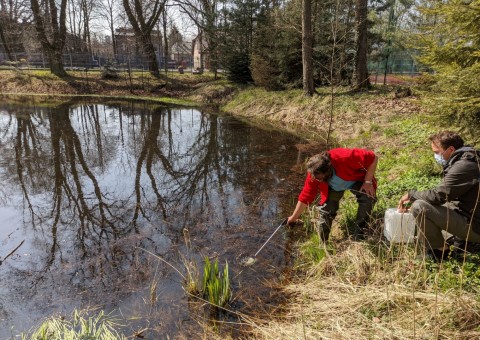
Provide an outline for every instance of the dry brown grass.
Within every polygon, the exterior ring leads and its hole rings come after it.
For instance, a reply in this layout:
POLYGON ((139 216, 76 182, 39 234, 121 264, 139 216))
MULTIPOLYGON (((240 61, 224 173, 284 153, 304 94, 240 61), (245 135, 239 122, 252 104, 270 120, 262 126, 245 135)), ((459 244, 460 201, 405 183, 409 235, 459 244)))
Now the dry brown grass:
POLYGON ((130 74, 121 71, 119 79, 102 79, 100 70, 92 70, 87 72, 77 71, 68 71, 68 77, 60 78, 45 70, 27 70, 15 69, 13 70, 0 70, 0 93, 7 94, 83 95, 128 96, 156 97, 160 96, 178 98, 183 98, 191 94, 194 89, 202 84, 207 84, 214 80, 211 74, 199 75, 169 73, 167 78, 163 73, 159 79, 153 77, 147 72, 135 71, 130 74))
POLYGON ((414 261, 412 252, 405 250, 401 260, 380 262, 365 243, 345 242, 344 249, 333 256, 328 256, 296 281, 285 287, 285 292, 296 297, 287 307, 287 313, 267 320, 259 318, 246 318, 246 322, 252 327, 252 337, 258 339, 426 339, 480 339, 480 306, 475 294, 457 290, 442 292, 433 285, 426 283, 424 263, 414 261))
MULTIPOLYGON (((329 88, 324 89, 321 93, 310 98, 304 96, 302 91, 288 91, 270 92, 262 89, 252 88, 241 93, 226 106, 225 110, 238 116, 245 117, 252 121, 257 121, 263 124, 267 122, 284 130, 305 136, 309 139, 324 142, 329 124, 331 108, 331 95, 326 92, 329 88)), ((355 139, 358 147, 374 148, 384 142, 382 131, 374 132, 366 140, 358 137, 367 131, 372 131, 374 126, 380 124, 386 129, 395 118, 416 115, 421 111, 419 100, 415 96, 397 99, 394 97, 395 87, 379 87, 378 89, 364 94, 349 93, 348 88, 338 88, 334 94, 333 137, 338 145, 348 144, 350 140, 355 139)))

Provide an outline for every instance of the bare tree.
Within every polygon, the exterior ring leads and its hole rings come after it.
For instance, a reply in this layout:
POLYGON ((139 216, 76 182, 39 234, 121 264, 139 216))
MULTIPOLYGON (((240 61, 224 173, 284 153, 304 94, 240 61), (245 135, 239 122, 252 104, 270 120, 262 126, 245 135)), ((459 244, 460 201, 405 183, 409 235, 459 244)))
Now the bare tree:
POLYGON ((8 59, 14 61, 14 51, 23 50, 22 42, 19 39, 19 34, 21 34, 22 30, 19 23, 22 21, 28 21, 29 16, 28 12, 28 1, 24 0, 0 0, 0 41, 6 54, 8 59))
POLYGON ((88 51, 92 51, 91 33, 90 24, 92 17, 93 11, 96 5, 94 0, 80 0, 80 6, 83 18, 83 40, 86 44, 88 48, 88 51))
POLYGON ((41 44, 48 57, 50 69, 51 72, 56 75, 62 77, 67 75, 64 68, 62 57, 65 44, 66 32, 66 16, 67 0, 60 0, 60 7, 58 8, 55 0, 49 0, 44 2, 42 8, 37 0, 31 0, 31 7, 34 17, 36 30, 41 44))
POLYGON ((68 5, 68 16, 69 32, 77 37, 81 38, 82 43, 75 47, 80 50, 85 51, 92 51, 91 27, 91 23, 93 18, 94 11, 98 5, 96 3, 94 0, 71 0, 68 5))
POLYGON ((167 76, 168 71, 168 67, 169 45, 167 35, 167 13, 165 9, 162 16, 163 35, 164 49, 164 61, 165 59, 164 66, 165 73, 167 76))
POLYGON ((302 0, 302 52, 303 74, 303 90, 306 95, 312 96, 314 92, 313 71, 313 60, 312 56, 313 50, 313 44, 312 21, 312 14, 311 7, 312 5, 311 0, 302 0))
POLYGON ((205 33, 205 37, 207 44, 207 49, 209 53, 210 70, 215 73, 215 79, 217 78, 218 60, 217 24, 218 13, 217 12, 217 0, 177 0, 177 2, 184 13, 188 15, 201 31, 205 33))
POLYGON ((368 77, 367 60, 367 15, 368 11, 367 8, 368 0, 356 0, 356 11, 355 15, 356 23, 356 54, 355 65, 354 82, 354 86, 356 90, 361 90, 368 89, 370 85, 368 77))
POLYGON ((102 0, 98 5, 98 13, 101 18, 105 20, 108 25, 110 31, 112 43, 113 53, 114 58, 117 53, 117 43, 115 35, 115 22, 118 15, 118 0, 102 0))
POLYGON ((122 0, 127 17, 134 31, 135 35, 142 45, 144 53, 148 61, 149 67, 149 71, 156 77, 160 76, 157 59, 151 37, 151 33, 157 22, 160 16, 165 9, 166 0, 156 0, 149 3, 146 3, 141 0, 122 0))
POLYGON ((6 38, 4 27, 4 20, 3 16, 1 17, 0 18, 0 39, 3 46, 3 48, 9 60, 13 60, 13 57, 9 47, 9 44, 6 38))

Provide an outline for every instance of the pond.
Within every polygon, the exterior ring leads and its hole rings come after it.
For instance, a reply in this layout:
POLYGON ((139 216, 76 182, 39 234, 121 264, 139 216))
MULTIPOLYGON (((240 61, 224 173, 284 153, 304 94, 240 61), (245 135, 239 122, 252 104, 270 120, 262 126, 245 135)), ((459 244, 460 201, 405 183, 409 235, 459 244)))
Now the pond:
POLYGON ((295 146, 299 141, 297 137, 251 126, 230 117, 203 112, 197 109, 168 107, 137 102, 103 104, 83 102, 51 106, 39 105, 33 102, 0 106, 1 189, 0 194, 0 299, 0 339, 30 330, 48 316, 58 314, 68 317, 74 309, 92 311, 104 310, 121 317, 123 334, 130 335, 141 330, 146 338, 198 334, 200 308, 192 307, 182 287, 182 278, 171 266, 185 273, 185 261, 195 261, 201 270, 205 256, 218 260, 221 266, 228 260, 234 298, 231 309, 246 313, 267 311, 269 305, 278 304, 274 285, 284 279, 291 265, 290 249, 294 240, 291 230, 284 228, 264 247, 253 267, 242 266, 240 259, 253 255, 278 225, 293 209, 304 176, 293 168, 305 160, 295 146))

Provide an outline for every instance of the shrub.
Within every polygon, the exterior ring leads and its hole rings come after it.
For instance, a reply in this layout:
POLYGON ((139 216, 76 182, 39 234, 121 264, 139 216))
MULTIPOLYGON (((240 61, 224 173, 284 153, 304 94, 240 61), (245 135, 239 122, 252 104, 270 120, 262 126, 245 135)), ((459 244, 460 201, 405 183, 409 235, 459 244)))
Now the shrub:
POLYGON ((266 58, 259 55, 253 55, 251 65, 251 74, 256 86, 264 87, 268 90, 279 90, 284 89, 280 82, 278 69, 273 66, 266 58))
POLYGON ((250 62, 249 56, 245 53, 233 54, 227 58, 225 66, 227 73, 227 78, 232 81, 238 83, 249 83, 253 81, 249 66, 250 62))
POLYGON ((103 66, 102 73, 101 75, 102 79, 116 79, 120 78, 120 70, 119 70, 112 65, 111 63, 108 63, 103 66))

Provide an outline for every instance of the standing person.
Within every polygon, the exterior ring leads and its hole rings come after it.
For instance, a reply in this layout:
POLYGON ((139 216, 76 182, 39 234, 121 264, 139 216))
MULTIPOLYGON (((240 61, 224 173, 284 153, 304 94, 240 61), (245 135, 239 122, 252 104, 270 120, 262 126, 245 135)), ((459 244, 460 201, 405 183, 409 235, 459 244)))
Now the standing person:
POLYGON ((320 216, 318 226, 320 236, 323 242, 328 240, 333 220, 336 216, 340 201, 344 194, 345 190, 350 190, 356 197, 358 204, 354 236, 358 239, 363 238, 363 233, 376 201, 376 181, 374 177, 378 160, 374 152, 362 149, 337 148, 312 156, 307 163, 307 176, 296 206, 292 215, 288 217, 288 223, 294 223, 302 213, 314 200, 320 193, 320 199, 318 208, 320 216))
POLYGON ((435 188, 423 191, 411 190, 400 199, 398 208, 400 212, 407 210, 408 203, 412 203, 411 211, 416 220, 418 237, 430 257, 439 260, 445 257, 448 247, 441 232, 444 230, 462 240, 467 240, 476 243, 480 242, 480 188, 479 184, 480 176, 480 152, 472 147, 464 145, 464 141, 457 133, 450 131, 443 131, 433 135, 429 138, 435 159, 443 168, 443 178, 440 184, 435 188))

